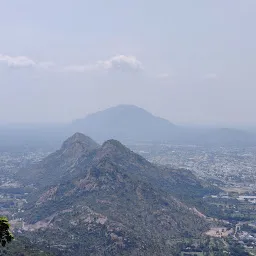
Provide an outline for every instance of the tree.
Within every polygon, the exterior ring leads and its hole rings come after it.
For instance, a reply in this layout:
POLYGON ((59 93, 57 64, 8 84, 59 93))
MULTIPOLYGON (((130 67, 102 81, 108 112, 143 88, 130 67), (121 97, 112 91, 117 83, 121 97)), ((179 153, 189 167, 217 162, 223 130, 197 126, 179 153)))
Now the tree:
POLYGON ((6 244, 10 242, 14 239, 13 235, 10 230, 10 225, 7 218, 5 217, 0 217, 0 243, 4 248, 6 244))

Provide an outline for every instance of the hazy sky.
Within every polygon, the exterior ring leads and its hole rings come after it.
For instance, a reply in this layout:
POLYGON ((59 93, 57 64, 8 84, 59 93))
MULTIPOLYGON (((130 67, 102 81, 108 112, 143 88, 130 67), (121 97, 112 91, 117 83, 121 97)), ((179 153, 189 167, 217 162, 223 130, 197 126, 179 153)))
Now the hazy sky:
POLYGON ((36 0, 0 0, 0 123, 25 122, 59 122, 68 121, 102 109, 122 103, 139 105, 155 114, 177 123, 235 124, 233 123, 256 124, 256 35, 255 31, 256 21, 256 0, 135 0, 36 0))

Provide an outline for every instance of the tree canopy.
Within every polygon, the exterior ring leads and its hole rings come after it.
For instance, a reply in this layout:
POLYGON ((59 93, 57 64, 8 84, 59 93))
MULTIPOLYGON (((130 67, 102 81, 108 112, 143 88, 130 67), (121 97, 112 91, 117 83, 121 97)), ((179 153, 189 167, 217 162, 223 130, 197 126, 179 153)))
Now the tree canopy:
POLYGON ((0 217, 0 244, 4 247, 5 247, 7 243, 11 242, 14 238, 13 235, 10 230, 10 225, 7 218, 5 217, 0 217))

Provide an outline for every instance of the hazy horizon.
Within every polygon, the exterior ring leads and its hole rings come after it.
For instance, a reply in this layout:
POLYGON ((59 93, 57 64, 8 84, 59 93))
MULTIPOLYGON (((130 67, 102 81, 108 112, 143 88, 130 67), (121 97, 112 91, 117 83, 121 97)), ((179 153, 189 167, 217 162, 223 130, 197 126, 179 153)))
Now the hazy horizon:
POLYGON ((161 116, 154 115, 154 114, 139 106, 128 104, 122 104, 118 105, 115 105, 105 109, 100 109, 99 111, 95 112, 89 113, 86 115, 79 117, 79 118, 66 121, 58 122, 35 122, 21 123, 23 122, 17 123, 14 122, 10 123, 0 123, 0 128, 7 127, 19 128, 26 127, 28 128, 37 127, 41 128, 46 127, 56 127, 64 125, 68 125, 77 120, 86 118, 86 117, 96 113, 104 111, 108 109, 118 107, 121 105, 133 106, 144 109, 144 110, 153 115, 167 120, 171 123, 178 126, 188 127, 195 128, 227 128, 243 130, 253 130, 253 132, 256 128, 256 125, 250 124, 240 124, 232 123, 234 124, 221 123, 215 124, 217 123, 193 123, 185 122, 175 123, 161 116))
POLYGON ((255 75, 256 57, 256 36, 253 32, 256 21, 256 2, 252 0, 242 1, 238 0, 182 1, 163 0, 159 2, 139 1, 134 0, 127 2, 111 1, 107 3, 103 1, 62 0, 37 2, 29 0, 21 1, 11 0, 1 2, 0 28, 2 33, 0 44, 0 124, 65 123, 98 111, 121 104, 131 104, 141 107, 155 115, 162 117, 175 124, 231 126, 256 126, 255 111, 256 79, 255 75))

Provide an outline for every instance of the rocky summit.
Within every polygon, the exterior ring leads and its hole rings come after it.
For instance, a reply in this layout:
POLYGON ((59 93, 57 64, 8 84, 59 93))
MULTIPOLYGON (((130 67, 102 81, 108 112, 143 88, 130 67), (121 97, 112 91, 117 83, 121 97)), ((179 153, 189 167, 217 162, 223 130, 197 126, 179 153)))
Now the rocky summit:
POLYGON ((75 175, 76 169, 72 167, 74 167, 81 157, 85 157, 89 155, 91 151, 92 151, 100 147, 97 143, 90 138, 81 133, 76 133, 65 141, 64 141, 60 149, 53 153, 48 156, 40 162, 36 164, 32 165, 28 168, 25 168, 19 171, 18 176, 25 184, 34 184, 38 187, 42 187, 50 185, 60 181, 64 177, 68 175, 75 175))

